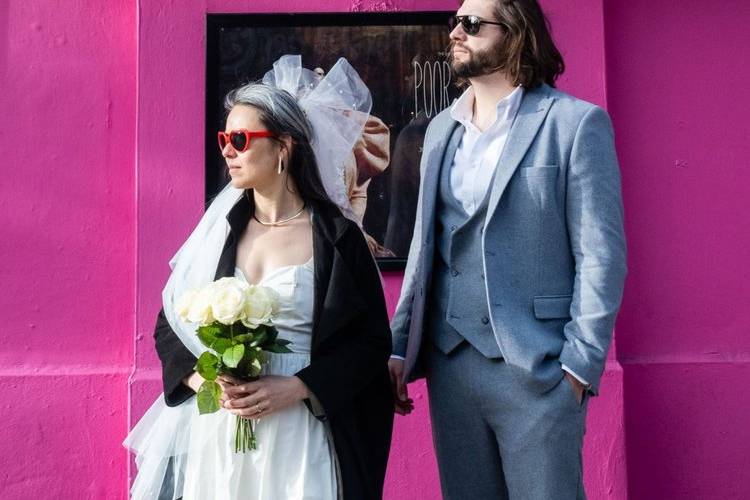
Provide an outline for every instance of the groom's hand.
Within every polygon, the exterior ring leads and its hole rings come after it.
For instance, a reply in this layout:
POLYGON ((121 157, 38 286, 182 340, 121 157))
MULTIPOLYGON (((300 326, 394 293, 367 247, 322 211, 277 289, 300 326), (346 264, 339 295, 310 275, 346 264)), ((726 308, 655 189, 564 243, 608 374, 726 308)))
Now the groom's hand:
POLYGON ((565 377, 571 385, 576 397, 578 404, 581 404, 586 387, 582 383, 569 373, 570 372, 565 371, 565 377))
POLYGON ((408 390, 406 384, 403 380, 404 361, 396 358, 391 358, 388 363, 389 370, 392 388, 395 401, 395 413, 402 415, 406 415, 412 412, 414 407, 413 400, 408 397, 408 390))

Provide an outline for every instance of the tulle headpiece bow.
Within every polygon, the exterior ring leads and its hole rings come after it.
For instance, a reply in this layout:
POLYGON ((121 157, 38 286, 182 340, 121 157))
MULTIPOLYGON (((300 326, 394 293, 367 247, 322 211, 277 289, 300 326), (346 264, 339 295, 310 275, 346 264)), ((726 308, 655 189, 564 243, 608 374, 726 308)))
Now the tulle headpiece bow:
POLYGON ((322 77, 313 71, 302 67, 300 55, 285 55, 275 62, 272 70, 266 73, 262 83, 285 90, 295 97, 311 123, 315 135, 311 142, 323 183, 329 197, 351 218, 352 214, 345 182, 345 163, 362 132, 372 106, 372 100, 369 90, 352 66, 344 58, 340 58, 327 74, 322 77))

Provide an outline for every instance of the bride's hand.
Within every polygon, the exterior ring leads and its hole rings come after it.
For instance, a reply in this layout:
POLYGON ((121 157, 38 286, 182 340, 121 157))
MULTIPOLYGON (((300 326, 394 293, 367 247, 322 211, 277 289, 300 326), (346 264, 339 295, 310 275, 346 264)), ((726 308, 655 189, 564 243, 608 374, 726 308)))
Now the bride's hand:
POLYGON ((187 386, 195 392, 197 393, 200 387, 204 380, 202 376, 196 372, 192 372, 190 375, 182 379, 182 383, 187 386))
MULTIPOLYGON (((222 387, 222 392, 220 398, 220 404, 223 408, 226 402, 233 398, 229 395, 227 391, 228 388, 243 384, 242 380, 235 378, 230 375, 226 374, 222 374, 217 377, 216 382, 222 387)), ((235 395, 234 397, 239 397, 239 395, 235 395)))
MULTIPOLYGON (((230 399, 230 397, 226 391, 227 388, 238 384, 242 384, 242 381, 234 378, 228 375, 220 375, 215 381, 221 386, 222 390, 220 397, 220 405, 224 406, 224 402, 230 399)), ((205 380, 201 375, 194 371, 190 376, 184 378, 182 382, 189 387, 196 393, 199 391, 200 387, 205 380)))
POLYGON ((226 380, 239 383, 228 384, 224 390, 229 399, 223 403, 225 409, 236 415, 246 418, 256 418, 265 417, 295 404, 309 397, 309 391, 306 385, 297 376, 263 376, 254 382, 243 382, 230 378, 226 380))

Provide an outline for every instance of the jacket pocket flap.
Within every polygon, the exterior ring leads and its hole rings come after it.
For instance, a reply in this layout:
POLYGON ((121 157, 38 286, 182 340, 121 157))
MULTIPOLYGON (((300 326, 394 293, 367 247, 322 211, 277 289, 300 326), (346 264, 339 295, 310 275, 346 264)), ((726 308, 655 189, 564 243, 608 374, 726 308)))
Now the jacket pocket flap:
POLYGON ((544 319, 567 318, 571 317, 570 310, 572 299, 572 295, 558 295, 554 296, 538 296, 533 298, 534 312, 536 319, 544 319))
POLYGON ((518 171, 521 177, 553 176, 557 175, 558 169, 558 165, 540 165, 536 166, 521 166, 518 171))

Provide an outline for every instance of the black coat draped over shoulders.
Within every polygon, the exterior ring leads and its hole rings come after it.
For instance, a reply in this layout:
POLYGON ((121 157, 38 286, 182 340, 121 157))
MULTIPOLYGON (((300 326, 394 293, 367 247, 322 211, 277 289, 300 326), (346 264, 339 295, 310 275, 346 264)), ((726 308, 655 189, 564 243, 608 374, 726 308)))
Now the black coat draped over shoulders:
MULTIPOLYGON (((314 297, 311 364, 296 374, 316 397, 325 413, 318 417, 329 425, 339 465, 344 499, 353 500, 381 498, 391 440, 394 407, 387 364, 391 351, 391 335, 380 277, 361 230, 332 205, 314 204, 312 210, 314 273, 314 297)), ((192 373, 196 359, 179 339, 166 320, 162 309, 159 314, 155 331, 156 348, 162 364, 165 399, 169 406, 175 406, 189 399, 195 393, 181 382, 192 373)), ((253 207, 252 197, 245 195, 237 202, 227 216, 231 229, 224 246, 217 268, 215 279, 234 275, 237 245, 252 215, 253 207)))

